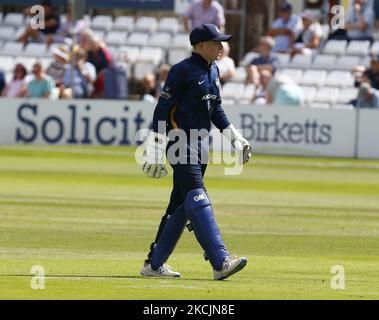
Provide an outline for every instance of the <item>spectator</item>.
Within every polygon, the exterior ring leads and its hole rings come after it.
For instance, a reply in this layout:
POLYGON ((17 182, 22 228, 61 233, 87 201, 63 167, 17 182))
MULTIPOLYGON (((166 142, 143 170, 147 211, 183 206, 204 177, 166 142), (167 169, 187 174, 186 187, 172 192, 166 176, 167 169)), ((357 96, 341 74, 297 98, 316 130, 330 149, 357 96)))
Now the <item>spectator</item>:
POLYGON ((157 98, 159 97, 163 89, 165 82, 167 79, 170 68, 171 67, 167 64, 163 64, 160 68, 159 71, 159 75, 158 77, 159 81, 157 87, 157 98))
POLYGON ((66 16, 64 21, 61 21, 59 26, 55 33, 47 34, 45 40, 45 42, 48 47, 53 43, 64 43, 66 38, 72 38, 73 34, 79 34, 86 26, 85 20, 79 20, 74 23, 72 16, 72 6, 69 2, 66 9, 66 16))
POLYGON ((223 84, 227 81, 234 77, 236 73, 236 69, 235 64, 233 59, 229 57, 230 48, 228 43, 226 42, 222 42, 223 48, 223 50, 219 59, 215 61, 219 69, 220 75, 220 80, 221 84, 223 84))
POLYGON ((289 77, 283 75, 279 76, 273 78, 270 82, 268 89, 268 94, 267 103, 276 105, 281 106, 299 106, 303 105, 304 101, 304 93, 302 89, 289 77))
POLYGON ((93 33, 90 29, 84 29, 80 34, 80 47, 86 51, 87 55, 87 61, 93 64, 96 69, 97 77, 94 85, 94 89, 93 96, 99 98, 103 96, 104 92, 104 74, 101 72, 106 68, 111 68, 113 65, 113 58, 107 50, 104 43, 95 37, 93 33))
POLYGON ((14 69, 12 81, 6 86, 1 95, 9 98, 22 97, 26 95, 26 80, 25 80, 27 73, 27 71, 24 65, 20 64, 16 64, 14 69))
POLYGON ((63 82, 63 77, 70 59, 70 55, 69 50, 66 45, 60 45, 62 46, 52 48, 52 51, 54 59, 48 67, 46 71, 47 75, 51 76, 57 86, 60 86, 63 82))
MULTIPOLYGON (((45 42, 48 35, 56 33, 56 32, 59 27, 60 23, 59 16, 54 13, 53 7, 50 1, 44 0, 40 4, 44 9, 44 23, 45 27, 42 29, 35 29, 30 26, 26 28, 24 33, 17 40, 25 44, 31 41, 42 43, 45 42)), ((34 14, 31 11, 32 6, 24 10, 24 14, 30 16, 34 14)))
POLYGON ((224 10, 221 4, 214 0, 198 0, 190 6, 185 14, 183 18, 185 31, 188 33, 192 31, 195 28, 205 23, 211 23, 216 25, 219 29, 223 29, 225 24, 225 19, 224 10))
POLYGON ((0 91, 1 93, 4 89, 6 85, 5 76, 4 72, 0 70, 0 91))
POLYGON ((368 83, 362 83, 359 89, 358 98, 357 97, 356 107, 359 108, 379 108, 379 91, 371 87, 372 86, 368 83))
POLYGON ((263 105, 267 104, 268 94, 268 90, 270 82, 272 78, 272 73, 268 70, 263 70, 260 74, 260 81, 257 87, 256 88, 255 93, 253 99, 253 103, 259 105, 263 105))
POLYGON ((309 11, 307 11, 301 14, 302 19, 304 28, 298 39, 293 51, 293 55, 297 54, 310 55, 312 54, 314 49, 318 48, 322 40, 323 34, 324 33, 321 25, 315 18, 315 14, 309 11))
POLYGON ((274 51, 281 53, 286 53, 292 50, 293 44, 300 34, 303 28, 302 20, 297 15, 293 14, 293 9, 291 4, 286 2, 281 5, 279 9, 279 18, 273 22, 271 29, 269 29, 267 34, 275 39, 275 44, 274 51))
POLYGON ((45 73, 40 62, 38 62, 33 65, 32 72, 34 78, 28 83, 27 88, 27 97, 36 98, 50 98, 53 92, 53 89, 55 86, 54 80, 49 76, 45 73))
POLYGON ((347 36, 349 40, 368 40, 373 41, 374 28, 375 24, 375 15, 372 0, 351 0, 349 9, 346 20, 346 27, 347 36))
POLYGON ((141 100, 146 101, 153 102, 151 103, 156 103, 157 93, 157 91, 156 78, 154 74, 148 74, 143 77, 142 82, 142 89, 141 100))
POLYGON ((271 37, 261 37, 258 49, 260 56, 253 59, 247 67, 247 82, 252 84, 258 85, 260 81, 259 79, 260 73, 264 70, 268 70, 273 75, 279 66, 279 61, 277 57, 272 54, 272 50, 275 45, 275 40, 271 37))
POLYGON ((67 67, 63 77, 63 90, 61 90, 60 95, 63 98, 85 98, 91 95, 93 90, 93 84, 96 79, 96 70, 94 66, 90 63, 86 61, 86 52, 82 49, 77 48, 77 49, 73 55, 73 59, 72 63, 67 67))
POLYGON ((371 64, 370 68, 364 71, 362 77, 361 82, 369 82, 374 89, 379 89, 379 62, 377 57, 375 57, 375 58, 371 60, 371 64))

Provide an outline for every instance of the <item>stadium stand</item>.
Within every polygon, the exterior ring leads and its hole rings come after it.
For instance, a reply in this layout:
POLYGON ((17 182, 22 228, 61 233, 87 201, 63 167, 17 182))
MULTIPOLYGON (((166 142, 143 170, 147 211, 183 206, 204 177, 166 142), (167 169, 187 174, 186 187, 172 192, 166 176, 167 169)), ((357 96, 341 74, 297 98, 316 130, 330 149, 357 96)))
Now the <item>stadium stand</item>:
MULTIPOLYGON (((172 66, 190 55, 191 49, 188 39, 188 34, 184 33, 182 24, 177 17, 169 16, 158 17, 144 16, 122 16, 98 15, 91 17, 87 14, 84 19, 93 31, 96 36, 104 41, 108 50, 114 57, 116 63, 127 68, 129 81, 141 81, 145 75, 152 73, 156 74, 160 66, 166 63, 172 66)), ((306 104, 325 108, 332 105, 348 107, 350 102, 356 98, 357 90, 354 86, 354 77, 351 71, 356 66, 370 66, 371 56, 379 54, 379 38, 372 44, 368 41, 364 41, 326 40, 321 46, 319 50, 314 50, 313 55, 304 55, 276 54, 280 62, 280 66, 277 73, 287 75, 303 88, 306 93, 306 104)), ((0 68, 9 76, 16 62, 21 62, 30 70, 34 62, 38 60, 46 67, 52 60, 51 50, 55 44, 47 48, 43 43, 30 43, 25 46, 15 41, 15 34, 19 34, 25 27, 27 20, 21 13, 9 13, 4 16, 0 12, 0 68)), ((248 51, 237 65, 236 74, 231 80, 225 83, 222 89, 224 100, 228 102, 248 104, 254 96, 255 90, 255 85, 246 85, 246 67, 259 53, 248 51)), ((326 36, 330 29, 328 25, 323 26, 326 36)), ((65 20, 65 15, 61 15, 61 21, 65 20)))

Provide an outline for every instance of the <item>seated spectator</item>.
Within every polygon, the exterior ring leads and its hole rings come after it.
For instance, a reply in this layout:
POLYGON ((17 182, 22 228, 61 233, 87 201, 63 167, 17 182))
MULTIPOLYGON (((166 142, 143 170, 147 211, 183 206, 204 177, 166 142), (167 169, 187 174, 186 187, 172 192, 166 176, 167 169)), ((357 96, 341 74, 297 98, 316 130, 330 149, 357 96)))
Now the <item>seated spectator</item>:
POLYGON ((104 75, 102 72, 105 68, 109 68, 113 66, 113 59, 110 53, 108 52, 104 43, 96 37, 90 29, 84 29, 80 34, 80 47, 86 51, 87 55, 87 61, 93 64, 96 69, 97 77, 94 85, 94 89, 93 96, 99 98, 103 97, 104 91, 104 75))
POLYGON ((247 67, 247 83, 251 83, 257 85, 259 84, 259 77, 260 73, 264 70, 268 70, 270 73, 274 74, 276 70, 279 66, 279 61, 277 57, 272 54, 272 50, 275 45, 275 40, 271 37, 262 37, 259 44, 258 51, 260 53, 259 57, 253 59, 247 67))
POLYGON ((66 69, 63 78, 63 84, 62 89, 60 92, 60 98, 84 98, 88 97, 92 94, 93 88, 93 84, 96 79, 96 70, 94 66, 90 63, 86 61, 86 53, 83 49, 77 48, 72 57, 73 61, 66 69))
POLYGON ((345 26, 347 34, 347 38, 350 40, 368 40, 373 41, 373 37, 375 24, 375 15, 372 0, 351 0, 348 13, 346 19, 346 24, 345 26))
POLYGON ((69 62, 70 60, 70 53, 68 48, 64 45, 58 47, 54 47, 52 50, 54 61, 51 62, 46 71, 46 74, 52 77, 56 84, 56 86, 60 86, 63 82, 63 77, 66 70, 69 62))
POLYGON ((364 71, 361 80, 361 82, 369 82, 374 89, 379 89, 379 62, 377 57, 375 57, 375 58, 371 60, 371 64, 370 68, 364 71))
POLYGON ((362 83, 359 89, 358 97, 356 103, 356 108, 379 108, 379 91, 371 87, 372 86, 368 83, 362 83))
POLYGON ((27 85, 27 91, 26 96, 32 98, 48 98, 52 95, 55 84, 53 79, 45 73, 40 62, 36 62, 33 66, 32 70, 33 78, 27 85))
POLYGON ((142 87, 141 100, 146 101, 153 102, 151 103, 156 103, 157 95, 158 94, 156 82, 156 78, 154 74, 148 74, 143 77, 142 82, 142 87))
POLYGON ((189 33, 195 28, 205 23, 210 23, 215 24, 218 28, 223 29, 225 23, 225 19, 224 10, 221 4, 214 0, 198 0, 189 7, 183 18, 185 31, 189 33))
POLYGON ((158 77, 159 81, 157 87, 157 98, 159 97, 164 87, 165 82, 167 79, 170 68, 171 67, 167 64, 164 64, 160 67, 158 77))
POLYGON ((271 29, 269 29, 267 35, 275 38, 275 42, 274 52, 285 53, 291 51, 296 39, 297 39, 303 28, 302 20, 296 15, 292 13, 293 11, 292 5, 289 3, 283 3, 279 9, 279 18, 273 22, 271 29))
POLYGON ((276 105, 281 106, 300 106, 304 104, 304 99, 305 97, 302 88, 297 85, 290 77, 281 75, 283 76, 274 77, 269 84, 268 93, 267 103, 276 105))
POLYGON ((6 85, 5 76, 4 72, 0 70, 0 91, 1 93, 4 89, 6 85))
POLYGON ((256 88, 254 96, 252 102, 257 105, 263 105, 267 104, 268 92, 269 85, 272 78, 272 73, 268 70, 263 70, 260 74, 260 81, 257 87, 256 88))
MULTIPOLYGON (((55 14, 53 7, 50 1, 44 0, 39 4, 44 8, 44 21, 45 27, 40 29, 35 29, 31 26, 28 26, 25 31, 17 40, 25 44, 29 42, 29 41, 43 43, 45 42, 48 35, 56 33, 56 32, 59 27, 60 23, 59 16, 55 14)), ((25 15, 32 16, 31 7, 24 10, 25 15)))
POLYGON ((236 69, 235 64, 233 59, 229 57, 230 48, 228 43, 227 42, 223 42, 223 50, 219 59, 215 61, 219 69, 220 75, 220 80, 221 84, 223 84, 227 81, 234 77, 236 73, 236 69))
POLYGON ((22 97, 26 95, 26 79, 27 71, 24 65, 20 64, 16 64, 14 69, 12 81, 6 86, 1 95, 9 98, 22 97))
POLYGON ((312 12, 308 11, 301 14, 303 20, 303 24, 304 28, 296 42, 294 46, 293 55, 297 54, 310 55, 312 54, 314 49, 318 48, 321 42, 323 35, 323 30, 321 24, 315 19, 315 15, 312 12))
POLYGON ((60 22, 59 28, 57 29, 55 33, 49 34, 46 37, 45 42, 48 48, 52 43, 64 43, 67 38, 73 39, 73 34, 78 34, 85 29, 86 25, 85 20, 78 20, 74 23, 72 16, 72 6, 70 2, 67 6, 66 11, 65 20, 60 22))

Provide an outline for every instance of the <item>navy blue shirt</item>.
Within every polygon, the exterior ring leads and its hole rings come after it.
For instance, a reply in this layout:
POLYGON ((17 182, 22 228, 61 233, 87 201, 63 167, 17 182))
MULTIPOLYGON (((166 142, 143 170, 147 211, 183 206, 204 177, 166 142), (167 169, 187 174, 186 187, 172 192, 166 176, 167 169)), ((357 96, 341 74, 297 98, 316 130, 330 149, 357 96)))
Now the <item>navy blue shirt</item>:
POLYGON ((276 71, 279 65, 279 61, 278 58, 270 54, 268 57, 259 56, 259 57, 253 59, 250 63, 250 65, 272 65, 274 73, 276 71))
POLYGON ((153 130, 158 133, 158 121, 165 121, 167 132, 174 128, 179 128, 187 132, 191 129, 205 129, 209 131, 212 123, 221 131, 230 125, 226 115, 221 105, 219 71, 217 66, 214 62, 209 65, 203 57, 196 53, 192 53, 192 56, 173 66, 169 73, 157 105, 154 112, 153 123, 153 130))

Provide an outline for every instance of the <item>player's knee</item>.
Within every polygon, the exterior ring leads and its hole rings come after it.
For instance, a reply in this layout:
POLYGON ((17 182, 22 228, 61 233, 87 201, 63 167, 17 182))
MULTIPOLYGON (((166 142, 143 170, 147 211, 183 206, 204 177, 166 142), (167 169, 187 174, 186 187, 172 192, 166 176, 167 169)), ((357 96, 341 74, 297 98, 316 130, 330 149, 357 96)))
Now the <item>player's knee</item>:
POLYGON ((211 205, 211 203, 204 189, 202 188, 196 188, 198 189, 194 189, 187 193, 185 201, 185 211, 188 217, 192 216, 192 214, 200 208, 207 207, 211 205))

